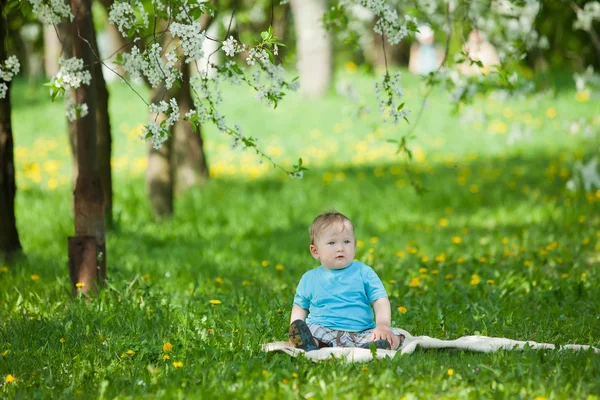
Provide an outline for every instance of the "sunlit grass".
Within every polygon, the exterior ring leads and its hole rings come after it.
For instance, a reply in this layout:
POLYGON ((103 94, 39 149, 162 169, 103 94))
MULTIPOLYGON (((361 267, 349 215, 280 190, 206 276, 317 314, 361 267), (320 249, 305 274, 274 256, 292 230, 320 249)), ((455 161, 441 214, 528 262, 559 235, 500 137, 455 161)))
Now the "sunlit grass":
MULTIPOLYGON (((292 95, 273 113, 251 99, 224 104, 250 135, 259 135, 262 149, 286 165, 303 156, 310 169, 303 180, 292 180, 250 155, 229 150, 227 139, 208 127, 206 144, 214 179, 204 188, 193 190, 177 200, 175 217, 158 223, 153 221, 146 201, 143 178, 146 145, 136 139, 146 114, 118 85, 113 90, 116 229, 107 234, 109 282, 99 298, 88 301, 71 301, 67 262, 67 237, 73 233, 69 146, 60 109, 42 102, 27 107, 24 98, 16 102, 17 222, 27 258, 0 268, 0 391, 10 397, 120 397, 363 398, 590 398, 599 392, 600 358, 595 354, 531 350, 480 354, 451 351, 418 351, 412 355, 351 366, 335 361, 319 364, 260 351, 260 343, 285 339, 293 292, 302 273, 316 265, 308 252, 308 226, 315 214, 334 206, 354 220, 358 239, 357 258, 376 268, 391 298, 393 324, 415 334, 446 338, 477 334, 543 342, 600 345, 600 274, 600 191, 570 192, 565 188, 576 160, 587 160, 595 153, 600 122, 590 102, 577 101, 574 91, 507 101, 482 98, 461 116, 452 116, 443 95, 434 94, 413 139, 414 160, 408 166, 386 139, 406 134, 409 125, 395 128, 377 126, 375 114, 355 119, 347 102, 334 95, 310 103, 292 95), (425 185, 429 192, 419 197, 410 185, 410 176, 425 185), (528 133, 510 145, 509 136, 516 126, 528 133)), ((372 104, 367 80, 357 80, 367 100, 372 104)), ((407 88, 413 96, 420 90, 414 81, 407 88)), ((419 100, 408 100, 415 110, 419 100)))

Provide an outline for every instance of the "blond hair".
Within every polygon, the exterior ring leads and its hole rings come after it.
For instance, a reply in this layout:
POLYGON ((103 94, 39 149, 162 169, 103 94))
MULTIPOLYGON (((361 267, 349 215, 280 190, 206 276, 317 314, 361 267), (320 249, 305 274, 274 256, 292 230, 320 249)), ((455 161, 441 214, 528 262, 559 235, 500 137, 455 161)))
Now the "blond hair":
POLYGON ((319 215, 314 219, 309 229, 309 233, 311 245, 314 245, 319 236, 328 228, 335 225, 340 224, 343 231, 346 222, 351 228, 353 235, 354 233, 354 227, 350 219, 341 213, 334 210, 329 211, 319 215))

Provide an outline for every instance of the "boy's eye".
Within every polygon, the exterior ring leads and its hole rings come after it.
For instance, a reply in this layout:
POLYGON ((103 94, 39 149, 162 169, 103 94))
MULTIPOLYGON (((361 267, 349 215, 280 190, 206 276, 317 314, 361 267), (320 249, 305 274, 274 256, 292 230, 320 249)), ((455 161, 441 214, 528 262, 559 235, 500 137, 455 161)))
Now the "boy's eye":
POLYGON ((330 245, 333 245, 334 243, 335 242, 331 241, 326 244, 330 245))
POLYGON ((345 244, 349 244, 352 243, 348 240, 345 240, 344 242, 345 244))

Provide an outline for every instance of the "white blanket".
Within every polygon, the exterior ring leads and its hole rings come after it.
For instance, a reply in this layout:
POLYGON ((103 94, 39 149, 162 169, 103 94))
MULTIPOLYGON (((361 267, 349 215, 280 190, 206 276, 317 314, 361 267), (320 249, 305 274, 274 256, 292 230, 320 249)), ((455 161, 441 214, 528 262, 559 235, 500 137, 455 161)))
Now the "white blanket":
MULTIPOLYGON (((404 330, 405 339, 401 348, 397 350, 389 350, 377 349, 375 357, 379 358, 392 357, 398 352, 402 354, 410 354, 419 346, 423 348, 446 348, 467 350, 481 352, 493 352, 500 349, 509 350, 521 350, 526 346, 536 349, 556 349, 555 344, 541 343, 530 341, 520 341, 503 338, 480 336, 466 336, 453 340, 442 340, 425 336, 413 336, 404 330)), ((280 351, 294 357, 303 354, 307 358, 316 362, 332 358, 342 358, 349 362, 365 362, 374 359, 370 349, 347 347, 336 347, 324 348, 307 352, 301 349, 297 349, 287 342, 274 342, 265 344, 262 347, 264 352, 280 351)), ((573 350, 593 350, 596 354, 600 354, 600 349, 587 345, 568 344, 568 345, 558 346, 558 350, 568 349, 573 350)))

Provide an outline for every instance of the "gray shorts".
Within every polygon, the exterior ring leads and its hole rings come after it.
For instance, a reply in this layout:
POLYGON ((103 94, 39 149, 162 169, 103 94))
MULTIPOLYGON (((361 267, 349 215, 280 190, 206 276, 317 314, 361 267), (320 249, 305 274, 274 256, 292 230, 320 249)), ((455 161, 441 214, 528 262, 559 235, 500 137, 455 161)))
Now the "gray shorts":
MULTIPOLYGON (((375 329, 369 329, 357 332, 351 332, 332 329, 317 324, 307 323, 307 324, 314 338, 326 345, 332 347, 356 347, 371 341, 371 336, 374 330, 375 329)), ((397 328, 391 328, 393 334, 400 339, 398 348, 401 347, 405 338, 404 331, 397 328)))

